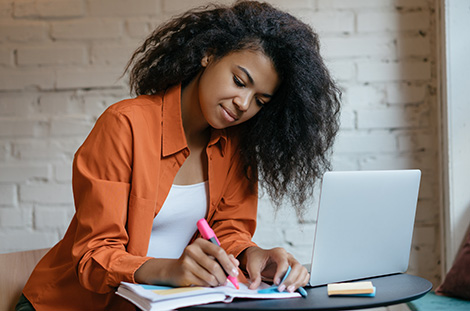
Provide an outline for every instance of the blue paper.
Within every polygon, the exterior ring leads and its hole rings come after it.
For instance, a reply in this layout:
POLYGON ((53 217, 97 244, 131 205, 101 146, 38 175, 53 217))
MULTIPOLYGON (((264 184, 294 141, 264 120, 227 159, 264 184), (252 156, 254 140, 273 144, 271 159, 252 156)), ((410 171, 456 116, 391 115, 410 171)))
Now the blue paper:
MULTIPOLYGON (((273 293, 277 293, 281 292, 278 289, 278 285, 274 285, 270 287, 265 289, 258 290, 258 293, 265 294, 273 293)), ((307 297, 307 292, 301 286, 298 290, 302 297, 307 297)), ((291 271, 291 267, 289 266, 283 278, 280 283, 281 284, 283 283, 291 271)))

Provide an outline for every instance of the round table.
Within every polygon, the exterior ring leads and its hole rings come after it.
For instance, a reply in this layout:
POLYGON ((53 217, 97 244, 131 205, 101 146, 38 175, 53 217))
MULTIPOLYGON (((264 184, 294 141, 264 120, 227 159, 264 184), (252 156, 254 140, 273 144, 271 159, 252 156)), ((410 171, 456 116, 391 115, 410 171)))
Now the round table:
POLYGON ((362 281, 371 281, 376 288, 376 293, 375 297, 339 297, 341 296, 329 297, 327 294, 327 289, 326 285, 312 288, 306 288, 308 294, 308 298, 274 299, 263 300, 259 299, 237 299, 228 304, 222 303, 216 303, 185 308, 180 310, 287 310, 349 310, 379 307, 407 302, 421 297, 432 289, 432 283, 423 278, 407 274, 395 274, 386 276, 365 279, 362 281))

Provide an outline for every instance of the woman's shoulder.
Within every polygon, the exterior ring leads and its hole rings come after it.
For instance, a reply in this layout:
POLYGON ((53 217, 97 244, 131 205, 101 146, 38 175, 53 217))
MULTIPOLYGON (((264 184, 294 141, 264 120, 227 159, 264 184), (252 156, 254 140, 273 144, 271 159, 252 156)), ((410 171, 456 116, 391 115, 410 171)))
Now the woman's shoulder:
POLYGON ((144 113, 153 111, 157 110, 161 110, 162 104, 162 97, 158 95, 141 95, 135 98, 125 99, 113 104, 106 109, 107 112, 127 115, 131 113, 139 112, 144 113))
POLYGON ((101 127, 107 131, 112 131, 125 132, 130 130, 131 132, 136 133, 140 131, 147 131, 159 133, 159 129, 162 119, 162 101, 160 96, 152 95, 153 96, 143 95, 135 98, 122 100, 109 106, 100 116, 96 122, 95 128, 99 128, 101 127))

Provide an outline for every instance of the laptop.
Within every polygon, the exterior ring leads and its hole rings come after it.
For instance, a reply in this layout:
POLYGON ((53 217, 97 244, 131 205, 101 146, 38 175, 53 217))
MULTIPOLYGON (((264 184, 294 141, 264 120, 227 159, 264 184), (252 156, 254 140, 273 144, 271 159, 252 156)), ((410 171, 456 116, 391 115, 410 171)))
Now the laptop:
POLYGON ((334 171, 325 173, 322 180, 312 259, 309 271, 311 275, 308 286, 318 286, 337 282, 341 282, 405 272, 408 268, 421 173, 421 170, 389 170, 387 171, 334 171))

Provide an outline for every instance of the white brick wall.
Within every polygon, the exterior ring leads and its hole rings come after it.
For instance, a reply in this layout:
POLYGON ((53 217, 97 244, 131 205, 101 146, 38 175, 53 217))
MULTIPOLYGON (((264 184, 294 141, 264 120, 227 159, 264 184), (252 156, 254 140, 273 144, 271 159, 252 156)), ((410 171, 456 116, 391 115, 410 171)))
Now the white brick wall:
POLYGON ((71 18, 81 16, 84 14, 84 2, 79 0, 16 0, 14 4, 14 16, 21 18, 25 17, 38 18, 71 18))
POLYGON ((86 54, 86 47, 78 45, 74 46, 68 45, 60 45, 52 44, 49 46, 32 46, 16 49, 16 55, 17 65, 20 66, 35 66, 33 67, 48 65, 84 65, 87 63, 86 54))
MULTIPOLYGON (((2 0, 0 7, 0 252, 21 250, 51 246, 62 236, 73 213, 73 202, 70 181, 73 154, 89 132, 99 114, 109 105, 128 96, 127 86, 119 78, 130 55, 148 33, 163 20, 192 6, 206 4, 207 0, 100 0, 2 0)), ((271 0, 270 2, 289 11, 314 27, 320 33, 322 51, 331 70, 343 90, 343 106, 341 131, 334 149, 333 165, 336 170, 418 168, 423 171, 410 271, 425 277, 437 284, 439 280, 439 175, 437 168, 438 133, 436 87, 436 15, 433 0, 271 0)), ((315 226, 315 208, 308 212, 300 223, 287 205, 274 216, 268 200, 263 196, 260 200, 259 227, 254 239, 263 247, 282 245, 304 262, 310 261, 312 239, 315 226)), ((231 0, 219 0, 227 4, 231 0)))

